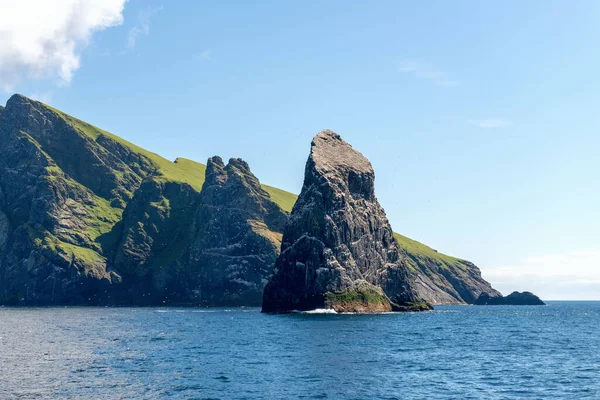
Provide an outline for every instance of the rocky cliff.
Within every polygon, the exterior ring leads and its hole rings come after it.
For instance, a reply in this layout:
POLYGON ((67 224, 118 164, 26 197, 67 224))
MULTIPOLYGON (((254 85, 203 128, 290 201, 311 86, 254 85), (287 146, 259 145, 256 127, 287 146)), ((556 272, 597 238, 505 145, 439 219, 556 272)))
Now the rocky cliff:
POLYGON ((194 267, 194 277, 197 281, 197 298, 201 304, 260 305, 263 289, 272 272, 273 265, 279 250, 283 227, 289 215, 270 199, 270 195, 263 189, 245 161, 235 158, 231 159, 226 166, 218 156, 208 160, 206 177, 200 197, 200 204, 194 220, 194 225, 190 233, 191 243, 185 262, 194 267))
MULTIPOLYGON (((272 201, 244 161, 235 158, 225 167, 219 158, 210 159, 208 171, 204 165, 183 159, 170 162, 95 127, 36 101, 15 94, 0 115, 0 216, 0 304, 260 304, 263 288, 278 252, 283 224, 288 214, 272 201)), ((278 189, 270 188, 271 193, 282 194, 278 189)))
POLYGON ((318 308, 331 308, 339 312, 379 312, 392 310, 429 308, 418 295, 406 263, 401 257, 388 220, 374 193, 374 171, 369 161, 334 132, 327 130, 316 135, 311 144, 311 151, 306 166, 303 188, 285 227, 281 252, 275 264, 275 273, 265 288, 263 303, 263 312, 288 312, 294 310, 308 310, 318 308))
MULTIPOLYGON (((0 111, 0 263, 0 304, 205 304, 260 305, 262 289, 278 256, 284 223, 298 196, 260 183, 244 162, 234 158, 226 165, 216 156, 207 165, 180 158, 172 162, 109 133, 37 101, 15 94, 0 111)), ((472 302, 483 292, 495 293, 475 266, 465 261, 446 256, 400 235, 396 235, 401 258, 405 259, 418 296, 432 302, 472 302)), ((353 177, 351 193, 361 193, 353 177)), ((381 236, 388 248, 394 242, 386 235, 381 236)))

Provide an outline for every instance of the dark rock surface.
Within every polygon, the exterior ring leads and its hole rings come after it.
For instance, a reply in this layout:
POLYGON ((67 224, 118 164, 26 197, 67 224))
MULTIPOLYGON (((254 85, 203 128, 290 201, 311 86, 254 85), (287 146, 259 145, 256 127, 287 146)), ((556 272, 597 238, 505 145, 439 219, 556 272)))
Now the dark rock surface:
POLYGON ((294 310, 307 310, 326 307, 341 311, 370 312, 384 311, 408 305, 419 304, 416 308, 428 308, 418 296, 406 264, 401 258, 388 220, 374 193, 374 171, 369 161, 334 132, 327 130, 318 134, 312 141, 310 155, 306 165, 303 188, 285 227, 280 255, 275 263, 275 273, 265 288, 263 303, 263 312, 288 312, 294 310))
POLYGON ((262 188, 245 161, 232 158, 226 167, 219 156, 208 159, 205 182, 199 194, 188 185, 152 179, 144 182, 126 208, 123 217, 122 227, 117 226, 114 236, 118 238, 113 266, 123 277, 124 284, 120 291, 120 303, 127 303, 129 299, 138 299, 135 303, 162 304, 241 305, 260 306, 264 285, 272 273, 273 264, 279 252, 282 232, 287 216, 262 188))
POLYGON ((0 220, 0 304, 14 304, 24 302, 37 304, 58 303, 70 304, 92 299, 91 293, 103 291, 104 287, 120 280, 118 274, 107 270, 106 258, 99 254, 101 250, 95 239, 103 232, 108 230, 120 217, 121 210, 112 208, 108 201, 74 180, 62 171, 33 135, 48 136, 50 131, 54 129, 77 136, 78 132, 65 130, 33 102, 21 96, 12 96, 0 118, 0 220))
POLYGON ((279 251, 282 228, 288 216, 270 198, 244 161, 233 158, 226 167, 218 157, 210 159, 205 185, 200 193, 185 182, 169 180, 157 172, 158 166, 135 147, 94 127, 26 97, 15 95, 8 102, 0 117, 0 263, 0 304, 98 304, 139 305, 162 304, 260 305, 264 287, 279 251))
POLYGON ((490 294, 486 293, 481 294, 474 304, 477 305, 545 305, 545 303, 537 296, 530 292, 519 292, 515 291, 507 296, 498 295, 500 296, 491 296, 490 294))
POLYGON ((218 305, 260 305, 264 286, 272 273, 274 263, 279 251, 283 229, 288 217, 263 189, 245 161, 233 157, 226 166, 220 157, 211 157, 207 163, 206 178, 200 196, 200 203, 190 235, 191 241, 186 261, 191 265, 196 266, 193 272, 195 281, 198 282, 195 295, 199 303, 218 305))

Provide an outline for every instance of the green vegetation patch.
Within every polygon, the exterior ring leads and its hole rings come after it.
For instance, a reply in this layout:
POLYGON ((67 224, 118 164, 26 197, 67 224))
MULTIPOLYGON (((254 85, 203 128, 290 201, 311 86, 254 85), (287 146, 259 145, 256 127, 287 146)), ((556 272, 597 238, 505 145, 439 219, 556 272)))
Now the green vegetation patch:
POLYGON ((67 194, 78 202, 78 207, 80 207, 80 217, 85 223, 86 229, 79 232, 93 242, 100 236, 111 231, 114 225, 121 220, 123 210, 119 208, 115 208, 111 206, 109 201, 96 195, 87 188, 64 174, 62 170, 56 165, 51 165, 45 168, 48 174, 47 178, 52 181, 56 181, 56 185, 65 185, 67 194))
POLYGON ((325 304, 331 306, 338 304, 360 304, 383 305, 389 304, 389 301, 386 296, 381 294, 374 290, 348 290, 340 292, 329 292, 325 293, 325 304))
POLYGON ((279 205, 282 210, 289 212, 291 212, 294 205, 298 197, 298 196, 292 193, 270 186, 262 184, 262 188, 269 193, 272 201, 279 205))
POLYGON ((276 232, 269 230, 268 226, 262 221, 256 220, 248 220, 248 222, 251 227, 253 231, 266 238, 273 243, 276 247, 280 247, 282 240, 282 233, 276 232))
POLYGON ((449 269, 451 266, 459 269, 466 273, 469 268, 463 262, 463 260, 440 253, 424 244, 394 232, 394 237, 398 243, 400 249, 407 253, 409 267, 415 270, 417 267, 416 262, 427 265, 436 265, 442 269, 449 269))
POLYGON ((63 242, 59 242, 57 246, 61 251, 67 254, 72 258, 79 262, 79 264, 89 266, 101 261, 103 263, 107 260, 102 256, 93 250, 88 248, 77 246, 69 243, 63 242))

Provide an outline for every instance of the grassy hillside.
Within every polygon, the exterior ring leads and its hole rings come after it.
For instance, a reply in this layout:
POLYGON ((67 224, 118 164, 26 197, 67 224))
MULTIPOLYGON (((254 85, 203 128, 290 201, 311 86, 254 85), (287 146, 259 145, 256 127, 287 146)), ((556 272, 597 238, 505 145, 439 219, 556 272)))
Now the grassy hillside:
POLYGON ((446 269, 451 265, 466 270, 466 266, 460 262, 461 260, 457 258, 440 253, 437 251, 424 244, 394 232, 394 236, 399 243, 399 247, 409 255, 409 266, 416 267, 413 264, 413 258, 417 260, 422 264, 434 264, 441 268, 446 269))
MULTIPOLYGON (((73 117, 49 106, 45 106, 59 115, 72 126, 96 141, 102 134, 125 146, 135 153, 145 156, 156 168, 157 175, 168 181, 183 182, 190 184, 195 189, 200 191, 204 182, 205 176, 206 165, 195 161, 184 158, 178 158, 173 162, 166 159, 155 153, 148 151, 109 132, 105 131, 90 124, 73 117)), ((270 195, 274 202, 278 204, 283 210, 290 212, 297 198, 297 195, 268 185, 261 185, 270 195)))
POLYGON ((195 189, 199 191, 204 181, 205 169, 205 165, 194 161, 183 158, 179 158, 174 162, 166 159, 155 153, 148 151, 113 134, 96 127, 88 123, 75 118, 58 110, 46 105, 46 107, 61 116, 65 121, 78 130, 94 140, 96 140, 102 135, 109 137, 132 151, 145 157, 156 167, 156 174, 168 181, 183 182, 190 184, 195 189))
POLYGON ((291 212, 292 209, 297 199, 297 195, 274 187, 262 184, 264 190, 268 192, 272 200, 276 203, 285 211, 291 212))

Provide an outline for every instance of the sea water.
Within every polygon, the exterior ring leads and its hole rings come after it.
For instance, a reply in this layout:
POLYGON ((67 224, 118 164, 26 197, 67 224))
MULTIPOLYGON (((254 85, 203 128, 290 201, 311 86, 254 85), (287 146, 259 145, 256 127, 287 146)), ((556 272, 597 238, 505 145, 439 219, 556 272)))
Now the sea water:
POLYGON ((600 302, 549 302, 548 306, 438 306, 434 312, 373 315, 302 314, 280 315, 262 315, 258 309, 152 308, 0 308, 0 399, 158 399, 380 399, 600 399, 600 302))

